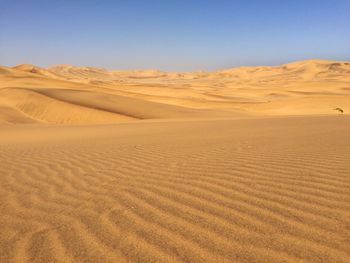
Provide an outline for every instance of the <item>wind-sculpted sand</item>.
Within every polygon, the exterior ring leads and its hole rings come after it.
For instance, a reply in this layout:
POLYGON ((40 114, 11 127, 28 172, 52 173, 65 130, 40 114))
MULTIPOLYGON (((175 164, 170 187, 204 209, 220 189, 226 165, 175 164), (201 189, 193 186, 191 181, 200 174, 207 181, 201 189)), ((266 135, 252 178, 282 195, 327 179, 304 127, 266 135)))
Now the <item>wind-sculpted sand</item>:
POLYGON ((1 198, 0 215, 0 262, 234 262, 350 262, 350 220, 350 118, 343 116, 330 117, 301 117, 239 120, 150 122, 95 126, 28 126, 20 128, 13 126, 2 126, 1 133, 0 194, 1 198))
POLYGON ((350 82, 347 62, 308 61, 289 64, 280 67, 244 68, 208 73, 167 73, 156 71, 108 71, 101 69, 58 66, 46 70, 25 64, 15 68, 1 67, 0 73, 0 262, 350 262, 350 131, 349 102, 350 82), (344 109, 344 115, 334 110, 335 106, 344 109))
POLYGON ((45 69, 30 65, 20 65, 13 68, 0 67, 0 123, 29 123, 86 124, 113 123, 144 119, 204 118, 243 117, 274 115, 296 115, 335 114, 334 109, 338 107, 350 113, 350 62, 307 60, 274 67, 243 67, 211 72, 173 73, 152 70, 136 71, 112 71, 90 67, 75 67, 67 65, 59 65, 45 69))

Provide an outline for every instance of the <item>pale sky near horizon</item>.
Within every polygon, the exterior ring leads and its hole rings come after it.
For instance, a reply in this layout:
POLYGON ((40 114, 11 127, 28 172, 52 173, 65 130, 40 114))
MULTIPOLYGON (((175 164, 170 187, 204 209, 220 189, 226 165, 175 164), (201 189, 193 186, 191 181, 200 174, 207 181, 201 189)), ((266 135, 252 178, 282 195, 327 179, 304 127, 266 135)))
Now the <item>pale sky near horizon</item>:
POLYGON ((55 1, 41 0, 0 0, 0 65, 12 66, 22 63, 29 63, 44 67, 55 64, 70 64, 80 66, 94 66, 112 69, 157 69, 174 71, 209 70, 245 65, 272 65, 312 58, 342 60, 350 60, 350 0, 296 0, 292 1, 270 0, 248 0, 244 1, 212 0, 131 0, 127 1, 115 0, 59 0, 55 1))

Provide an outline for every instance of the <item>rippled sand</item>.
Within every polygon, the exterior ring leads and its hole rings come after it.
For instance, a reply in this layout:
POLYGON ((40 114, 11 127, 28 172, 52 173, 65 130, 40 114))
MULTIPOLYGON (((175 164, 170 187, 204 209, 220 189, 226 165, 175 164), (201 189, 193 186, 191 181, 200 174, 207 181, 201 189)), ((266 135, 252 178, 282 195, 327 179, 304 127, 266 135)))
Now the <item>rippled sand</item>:
MULTIPOLYGON (((21 69, 1 68, 0 76, 0 262, 345 262, 350 262, 350 118, 347 114, 350 89, 346 74, 338 72, 338 80, 323 80, 324 86, 318 86, 319 79, 289 81, 295 86, 305 84, 303 94, 287 92, 285 87, 272 86, 268 89, 289 95, 278 97, 270 102, 261 102, 264 93, 257 86, 248 93, 248 87, 240 91, 247 94, 239 99, 223 94, 231 89, 210 86, 220 80, 190 79, 189 75, 160 77, 158 72, 117 72, 108 85, 107 77, 88 75, 88 82, 102 81, 97 84, 85 83, 81 77, 69 80, 57 75, 58 68, 50 71, 51 76, 30 72, 23 65, 21 69), (345 111, 344 116, 336 112, 332 108, 341 104, 345 111), (181 83, 191 82, 193 86, 180 88, 181 83), (168 78, 178 78, 165 86, 168 78), (323 89, 324 94, 309 94, 323 89), (332 89, 335 94, 327 94, 326 89, 332 89), (302 116, 286 116, 297 113, 302 116), (215 98, 213 89, 218 91, 215 98)), ((221 77, 229 83, 231 77, 221 77)))

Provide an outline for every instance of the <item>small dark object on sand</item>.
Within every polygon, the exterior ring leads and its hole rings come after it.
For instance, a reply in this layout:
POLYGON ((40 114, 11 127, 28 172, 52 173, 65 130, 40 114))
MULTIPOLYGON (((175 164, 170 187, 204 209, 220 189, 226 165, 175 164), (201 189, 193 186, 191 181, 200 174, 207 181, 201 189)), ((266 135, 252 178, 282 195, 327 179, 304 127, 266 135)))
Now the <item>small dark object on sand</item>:
POLYGON ((333 109, 339 111, 342 115, 344 113, 343 109, 339 108, 337 108, 333 109))

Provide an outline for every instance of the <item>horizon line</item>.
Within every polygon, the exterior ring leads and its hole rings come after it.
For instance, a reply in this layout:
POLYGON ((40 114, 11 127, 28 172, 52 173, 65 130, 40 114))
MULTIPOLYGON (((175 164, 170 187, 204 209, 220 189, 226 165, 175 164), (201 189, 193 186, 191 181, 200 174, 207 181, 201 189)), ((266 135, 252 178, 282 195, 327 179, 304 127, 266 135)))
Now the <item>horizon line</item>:
POLYGON ((271 65, 265 64, 247 65, 243 65, 228 67, 219 68, 214 70, 204 70, 200 69, 196 70, 181 71, 173 70, 175 71, 168 70, 164 70, 157 68, 146 68, 124 69, 111 69, 107 67, 103 67, 88 65, 79 65, 60 63, 62 64, 52 64, 48 66, 41 66, 36 64, 28 63, 23 63, 17 64, 13 66, 2 65, 9 68, 14 68, 25 65, 36 67, 43 69, 49 69, 55 67, 62 66, 66 66, 76 68, 92 68, 104 70, 109 71, 122 71, 126 72, 131 71, 157 71, 165 73, 182 73, 211 72, 224 71, 226 70, 239 68, 250 67, 276 67, 294 63, 301 62, 313 61, 336 62, 341 62, 345 63, 350 62, 350 60, 323 59, 319 58, 308 58, 306 59, 293 60, 286 62, 282 63, 270 64, 271 65))

